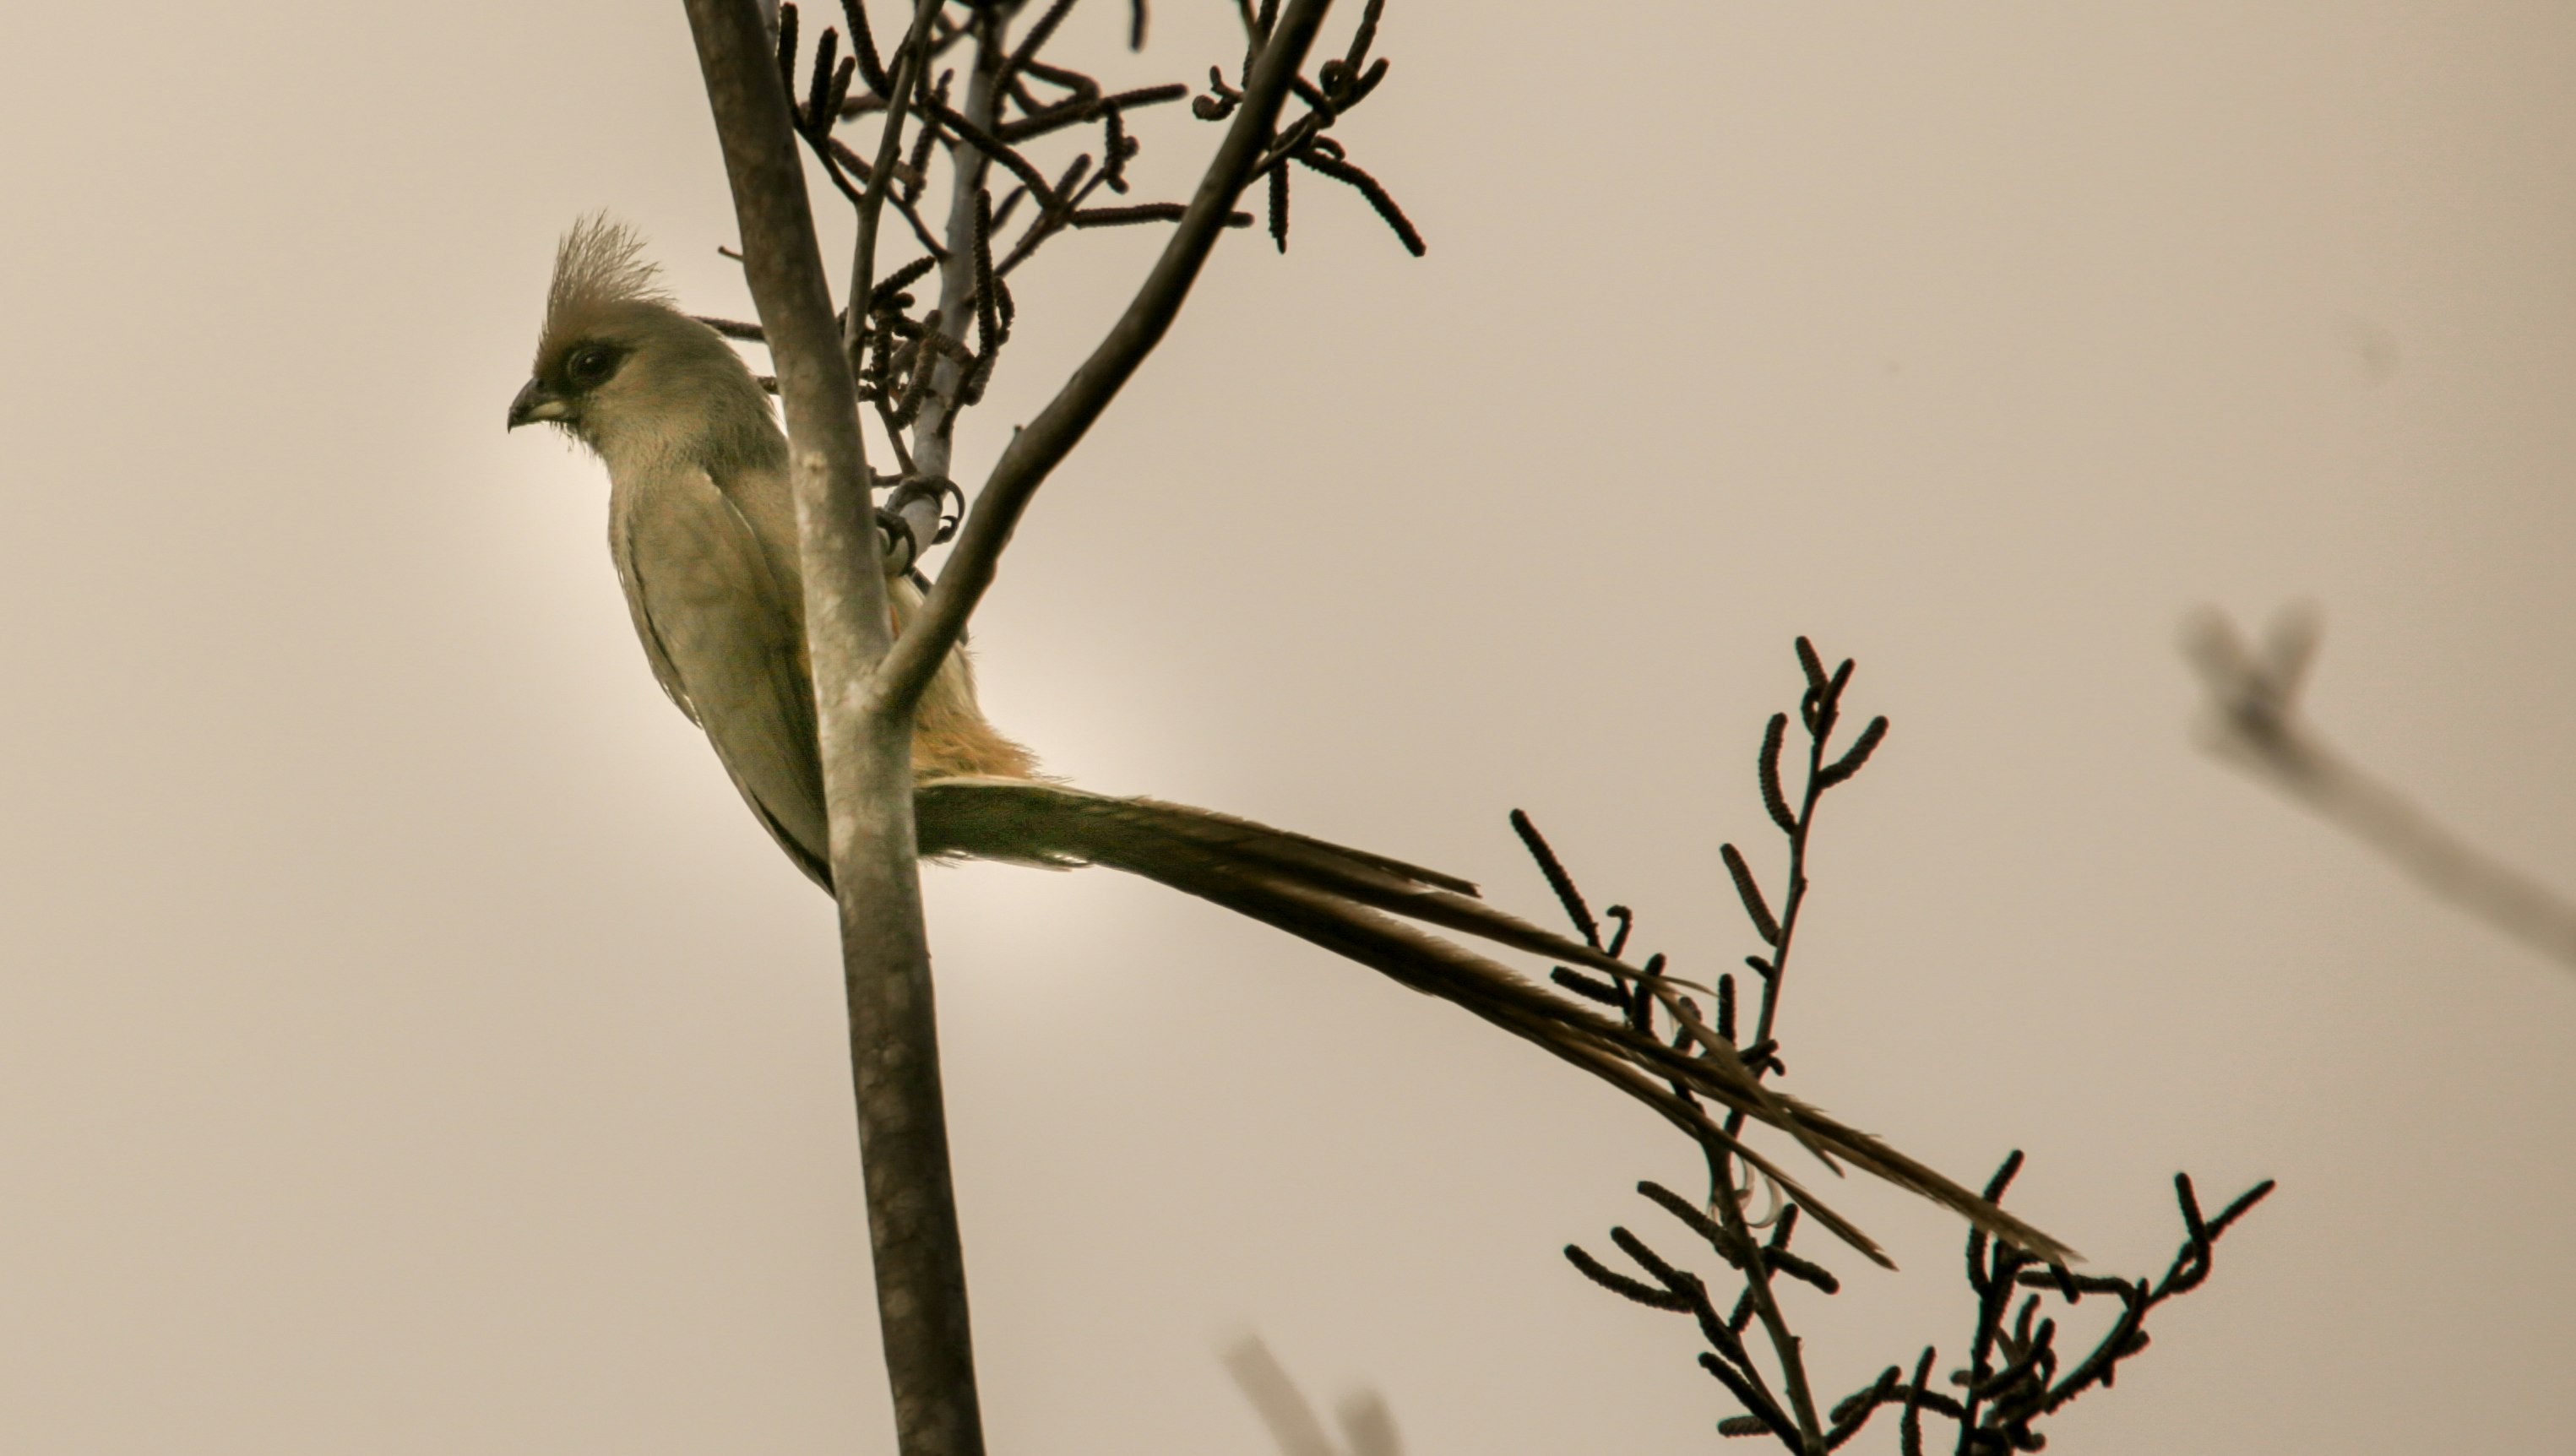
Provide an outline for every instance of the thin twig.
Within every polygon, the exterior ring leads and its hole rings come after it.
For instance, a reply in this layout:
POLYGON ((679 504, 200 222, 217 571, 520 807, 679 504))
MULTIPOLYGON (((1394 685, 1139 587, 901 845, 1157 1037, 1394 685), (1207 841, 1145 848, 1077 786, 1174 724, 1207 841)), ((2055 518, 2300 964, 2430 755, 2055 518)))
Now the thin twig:
POLYGON ((1039 109, 1004 125, 999 132, 1000 139, 1014 145, 1046 135, 1060 129, 1093 121, 1110 112, 1124 112, 1186 98, 1190 88, 1177 82, 1095 97, 1079 97, 1039 109))

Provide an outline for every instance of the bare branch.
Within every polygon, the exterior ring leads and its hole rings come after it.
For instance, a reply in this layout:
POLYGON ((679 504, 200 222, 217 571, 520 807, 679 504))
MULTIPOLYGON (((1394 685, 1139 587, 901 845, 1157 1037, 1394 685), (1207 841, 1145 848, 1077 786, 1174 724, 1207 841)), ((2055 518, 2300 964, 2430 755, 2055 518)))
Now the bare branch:
MULTIPOLYGON (((937 317, 938 331, 949 341, 961 343, 975 308, 978 269, 975 256, 975 232, 994 147, 990 137, 1000 103, 998 83, 1009 58, 1004 48, 1006 15, 998 10, 978 11, 971 27, 975 36, 962 114, 935 96, 924 98, 928 118, 961 141, 951 147, 951 188, 937 317)), ((961 406, 965 352, 944 351, 931 363, 913 434, 913 451, 923 473, 941 476, 949 474, 954 417, 961 406)), ((893 700, 909 706, 911 695, 898 693, 893 700)))
POLYGON ((1329 0, 1293 0, 1255 67, 1242 104, 1173 236, 1119 322, 1038 416, 1014 437, 988 479, 923 609, 888 657, 877 689, 892 703, 911 704, 955 643, 996 572, 998 558, 1037 489, 1078 442, 1162 338, 1206 260, 1329 6, 1329 0))
POLYGON ((909 696, 889 712, 883 695, 868 693, 889 647, 884 576, 849 362, 835 324, 806 194, 788 98, 755 0, 685 0, 736 203, 747 277, 777 367, 787 423, 830 830, 830 862, 839 904, 855 1089, 880 1317, 900 1446, 904 1456, 980 1456, 983 1451, 957 1220, 949 1164, 928 957, 920 903, 911 788, 909 696))

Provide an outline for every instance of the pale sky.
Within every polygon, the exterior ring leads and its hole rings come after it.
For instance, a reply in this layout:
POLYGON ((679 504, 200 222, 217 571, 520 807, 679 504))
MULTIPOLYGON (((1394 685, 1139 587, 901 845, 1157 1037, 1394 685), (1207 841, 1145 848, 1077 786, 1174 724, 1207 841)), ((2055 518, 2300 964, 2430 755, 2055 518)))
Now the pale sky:
MULTIPOLYGON (((2120 1377, 2048 1428, 2062 1452, 2551 1450, 2565 1443, 2561 1365, 2576 1340, 2576 975, 2429 901, 2368 853, 2197 753, 2175 628, 2191 607, 2319 603, 2328 631, 2312 703, 2328 733, 2491 851, 2576 891, 2572 532, 2576 532, 2576 9, 2545 3, 1391 4, 1388 83, 1343 132, 1431 242, 1409 260, 1354 195, 1301 186, 1290 255, 1233 235, 1162 350, 1040 497, 975 628, 988 709, 1075 782, 1238 812, 1470 875, 1519 912, 1551 908, 1504 823, 1521 806, 1682 975, 1712 976, 1755 948, 1717 859, 1728 838, 1780 873, 1751 769, 1764 718, 1796 697, 1793 634, 1861 660, 1852 706, 1896 725, 1869 771, 1829 803, 1782 1027, 1792 1089, 1968 1180, 2027 1148, 2012 1203, 2116 1273, 2162 1272, 2178 1233, 2168 1181, 2283 1184, 2120 1377)), ((556 235, 598 206, 639 226, 691 306, 742 316, 729 199, 678 4, 129 4, 16 8, 0 28, 14 526, 0 536, 0 1449, 32 1453, 889 1453, 829 906, 777 853, 645 669, 606 557, 597 463, 502 416, 526 371, 556 235)), ((996 1453, 1269 1452, 1216 1352, 1257 1329, 1320 1404, 1376 1388, 1417 1456, 1712 1450, 1725 1400, 1686 1325, 1587 1286, 1557 1252, 1623 1221, 1682 1251, 1633 1182, 1688 1179, 1696 1158, 1663 1124, 1478 1022, 1275 933, 1116 875, 970 867, 926 876, 986 1414, 996 1453)), ((1955 1219, 1857 1180, 1833 1190, 1906 1266, 1889 1276, 1813 1242, 1846 1289, 1792 1301, 1828 1399, 1969 1330, 1955 1219)), ((1018 274, 1019 338, 959 446, 969 483, 1117 310, 1157 238, 1069 238, 1018 274)), ((1058 51, 1140 80, 1196 78, 1240 53, 1218 0, 1161 0, 1145 57, 1117 52, 1123 5, 1087 0, 1058 51)), ((1139 116, 1141 196, 1176 196, 1216 135, 1175 108, 1139 116)))

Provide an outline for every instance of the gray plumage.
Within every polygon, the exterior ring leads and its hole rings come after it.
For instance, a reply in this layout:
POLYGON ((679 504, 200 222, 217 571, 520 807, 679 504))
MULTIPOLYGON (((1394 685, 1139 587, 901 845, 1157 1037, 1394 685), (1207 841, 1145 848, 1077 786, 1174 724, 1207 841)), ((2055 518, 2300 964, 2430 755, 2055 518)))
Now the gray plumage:
MULTIPOLYGON (((799 869, 829 889, 828 842, 786 445, 763 389, 727 342, 672 306, 632 233, 597 217, 578 223, 561 245, 532 377, 511 405, 509 423, 552 422, 598 453, 610 473, 609 548, 654 677, 707 737, 744 800, 799 869)), ((2073 1257, 2064 1246, 1889 1147, 1757 1082, 1733 1056, 1694 1056, 1666 1047, 1419 927, 1429 925, 1631 979, 1633 968, 1487 906, 1465 880, 1188 806, 1096 795, 1039 777, 1030 753, 991 727, 976 704, 971 669, 961 650, 940 667, 918 710, 914 751, 919 848, 926 858, 978 858, 1059 867, 1100 865, 1138 874, 1260 920, 1462 1007, 1621 1087, 1696 1137, 1733 1147, 1834 1231, 1883 1262, 1872 1242, 1758 1154, 1733 1143, 1681 1089, 1782 1128, 1830 1163, 1839 1158, 1927 1196, 2048 1259, 2073 1257)), ((888 584, 898 630, 920 601, 900 580, 888 584)))

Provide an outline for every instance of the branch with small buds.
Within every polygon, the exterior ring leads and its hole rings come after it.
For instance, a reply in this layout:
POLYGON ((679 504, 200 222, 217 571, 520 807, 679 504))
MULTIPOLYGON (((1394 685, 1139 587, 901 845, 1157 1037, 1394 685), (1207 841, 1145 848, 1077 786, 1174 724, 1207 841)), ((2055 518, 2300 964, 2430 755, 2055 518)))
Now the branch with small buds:
MULTIPOLYGON (((2217 1239, 2274 1188, 2268 1179, 2205 1218, 2188 1175, 2175 1178, 2186 1240, 2161 1282, 2079 1274, 1971 1229, 1966 1274, 1978 1308, 1967 1367, 1949 1376, 1956 1394, 1929 1386, 1936 1350, 1926 1346, 1907 1380, 1903 1365, 1891 1364, 1828 1408, 1816 1403, 1804 1348, 1782 1297, 1794 1283, 1831 1297, 1844 1288, 1838 1276, 1791 1245, 1802 1207, 1777 1201, 1757 1219, 1746 1208, 1766 1175, 1706 1139, 1707 1196, 1694 1201, 1650 1180, 1637 1191, 1696 1237, 1738 1278, 1740 1292, 1723 1312, 1706 1279, 1672 1261, 1626 1227, 1613 1227, 1609 1238, 1639 1273, 1621 1272, 1576 1244, 1564 1255, 1586 1279, 1636 1304, 1691 1316, 1706 1347, 1696 1359, 1744 1411, 1718 1422, 1722 1435, 1773 1438, 1799 1456, 1841 1449, 1885 1406, 1900 1410, 1899 1448, 1920 1456, 1926 1413, 1957 1425, 1959 1454, 2040 1449, 2035 1423, 2091 1389, 2112 1384, 2119 1362, 2145 1348, 2146 1313, 2207 1279, 2217 1239), (2108 1295, 2118 1308, 2089 1352, 2061 1368, 2057 1316, 2041 1317, 2044 1297, 2071 1308, 2089 1295, 2108 1295), (1769 1359, 1757 1359, 1747 1333, 1759 1322, 1769 1359)), ((1645 981, 1625 987, 1562 966, 1556 983, 1622 1013, 1630 1029, 1682 1045, 1722 1046, 1757 1078, 1786 1073, 1778 1052, 1778 1014, 1796 932, 1809 900, 1810 839, 1822 797, 1852 779, 1887 739, 1888 719, 1875 716, 1844 745, 1834 743, 1855 665, 1848 659, 1829 672, 1810 642, 1795 642, 1805 688, 1796 717, 1805 735, 1804 776, 1793 799, 1782 773, 1792 716, 1776 713, 1765 728, 1756 763, 1761 800, 1787 848, 1786 884, 1775 911, 1747 857, 1730 842, 1719 855, 1762 950, 1745 958, 1760 988, 1749 1031, 1738 1044, 1742 1014, 1735 975, 1720 975, 1708 1019, 1689 997, 1649 995, 1645 981), (1659 1005, 1671 1027, 1657 1028, 1659 1005)), ((1632 938, 1637 916, 1622 904, 1594 914, 1561 859, 1523 812, 1511 820, 1578 936, 1603 949, 1602 921, 1616 925, 1605 947, 1620 956, 1632 938)), ((2016 1151, 1983 1190, 1988 1203, 1999 1202, 2023 1162, 2016 1151)), ((1644 963, 1669 994, 1662 955, 1644 963)), ((1741 1132, 1740 1113, 1724 1129, 1741 1132)))

